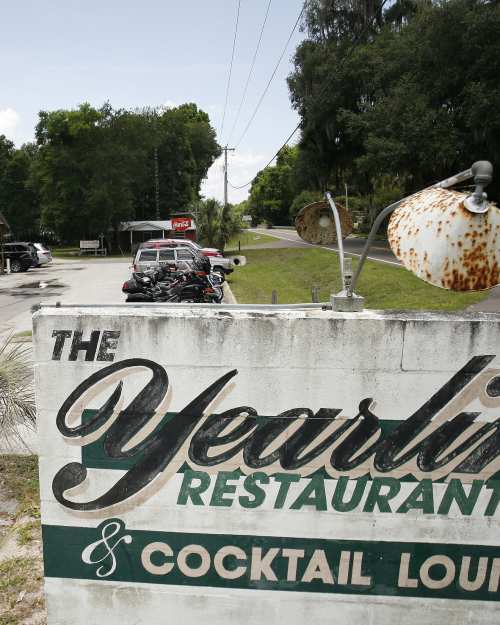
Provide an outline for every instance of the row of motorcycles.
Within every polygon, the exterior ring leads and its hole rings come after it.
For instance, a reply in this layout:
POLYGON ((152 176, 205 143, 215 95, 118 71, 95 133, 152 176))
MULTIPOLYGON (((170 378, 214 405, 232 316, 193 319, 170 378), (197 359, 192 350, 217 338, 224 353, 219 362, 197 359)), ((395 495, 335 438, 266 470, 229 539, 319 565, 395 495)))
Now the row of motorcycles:
POLYGON ((223 273, 213 272, 208 258, 200 255, 189 264, 185 263, 183 267, 166 265, 158 268, 142 272, 134 272, 131 279, 125 282, 122 287, 122 292, 127 295, 126 302, 163 302, 178 303, 182 302, 205 303, 221 303, 223 298, 223 290, 222 285, 225 279, 223 273))

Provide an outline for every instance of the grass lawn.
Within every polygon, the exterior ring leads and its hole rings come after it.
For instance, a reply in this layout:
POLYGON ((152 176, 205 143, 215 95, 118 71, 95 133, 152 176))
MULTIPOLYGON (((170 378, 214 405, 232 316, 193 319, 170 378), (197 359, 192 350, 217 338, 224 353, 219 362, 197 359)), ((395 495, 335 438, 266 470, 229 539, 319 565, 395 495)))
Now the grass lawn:
POLYGON ((51 247, 51 252, 53 257, 72 257, 77 256, 79 251, 79 247, 51 247))
MULTIPOLYGON (((280 304, 307 302, 311 302, 311 287, 317 285, 319 289, 319 301, 329 301, 330 294, 340 291, 340 274, 337 253, 317 248, 278 248, 280 249, 250 250, 245 253, 247 260, 246 266, 238 268, 231 276, 229 283, 238 303, 271 303, 272 289, 277 291, 278 300, 280 304)), ((471 293, 458 293, 432 286, 424 282, 405 269, 367 260, 356 289, 359 294, 365 296, 365 308, 378 309, 418 309, 452 311, 462 309, 487 297, 487 292, 471 293)), ((353 265, 356 266, 357 259, 353 259, 353 265)))
POLYGON ((39 507, 38 462, 35 456, 0 455, 0 517, 2 521, 0 528, 0 625, 22 625, 26 623, 46 623, 42 583, 43 579, 40 515, 39 507), (13 510, 10 504, 13 499, 17 504, 13 510))
POLYGON ((256 246, 278 241, 275 237, 248 231, 249 230, 244 230, 233 236, 228 242, 225 247, 225 251, 234 250, 238 250, 238 241, 240 241, 242 250, 247 246, 256 246))

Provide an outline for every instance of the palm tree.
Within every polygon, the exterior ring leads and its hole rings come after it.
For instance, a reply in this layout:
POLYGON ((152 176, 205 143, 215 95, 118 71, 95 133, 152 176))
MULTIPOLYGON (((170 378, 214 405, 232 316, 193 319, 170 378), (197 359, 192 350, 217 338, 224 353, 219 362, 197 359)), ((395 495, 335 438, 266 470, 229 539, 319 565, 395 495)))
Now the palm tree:
POLYGON ((36 418, 35 398, 33 385, 34 379, 33 366, 31 360, 31 346, 24 343, 14 343, 11 335, 0 340, 0 437, 6 440, 9 445, 12 438, 25 445, 21 432, 23 428, 34 429, 36 418))

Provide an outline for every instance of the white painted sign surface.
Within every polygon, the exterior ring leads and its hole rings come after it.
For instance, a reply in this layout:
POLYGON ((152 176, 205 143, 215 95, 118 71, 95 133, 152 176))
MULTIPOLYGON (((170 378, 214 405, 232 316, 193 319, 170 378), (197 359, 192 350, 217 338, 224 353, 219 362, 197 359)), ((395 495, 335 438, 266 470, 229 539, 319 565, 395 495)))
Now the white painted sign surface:
POLYGON ((49 625, 107 623, 162 625, 166 623, 229 625, 263 622, 267 624, 340 623, 495 623, 500 589, 499 507, 500 499, 500 358, 500 315, 344 314, 320 311, 139 307, 42 308, 34 317, 43 533, 49 625))
POLYGON ((96 249, 100 248, 100 244, 99 240, 81 240, 80 243, 80 249, 96 249))

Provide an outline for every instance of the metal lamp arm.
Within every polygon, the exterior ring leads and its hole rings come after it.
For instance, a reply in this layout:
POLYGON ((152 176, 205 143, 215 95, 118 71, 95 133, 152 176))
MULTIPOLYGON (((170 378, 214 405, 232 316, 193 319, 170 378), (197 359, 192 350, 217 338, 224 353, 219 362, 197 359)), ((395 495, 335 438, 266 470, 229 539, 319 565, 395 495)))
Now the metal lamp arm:
POLYGON ((383 220, 399 206, 405 198, 404 198, 384 208, 377 216, 372 226, 362 253, 352 280, 352 290, 355 291, 357 281, 363 267, 370 248, 374 238, 383 220))
POLYGON ((343 243, 342 238, 342 234, 339 214, 335 203, 329 191, 325 192, 325 196, 329 204, 334 218, 339 254, 340 269, 342 286, 342 290, 346 289, 345 288, 344 259, 343 243))

